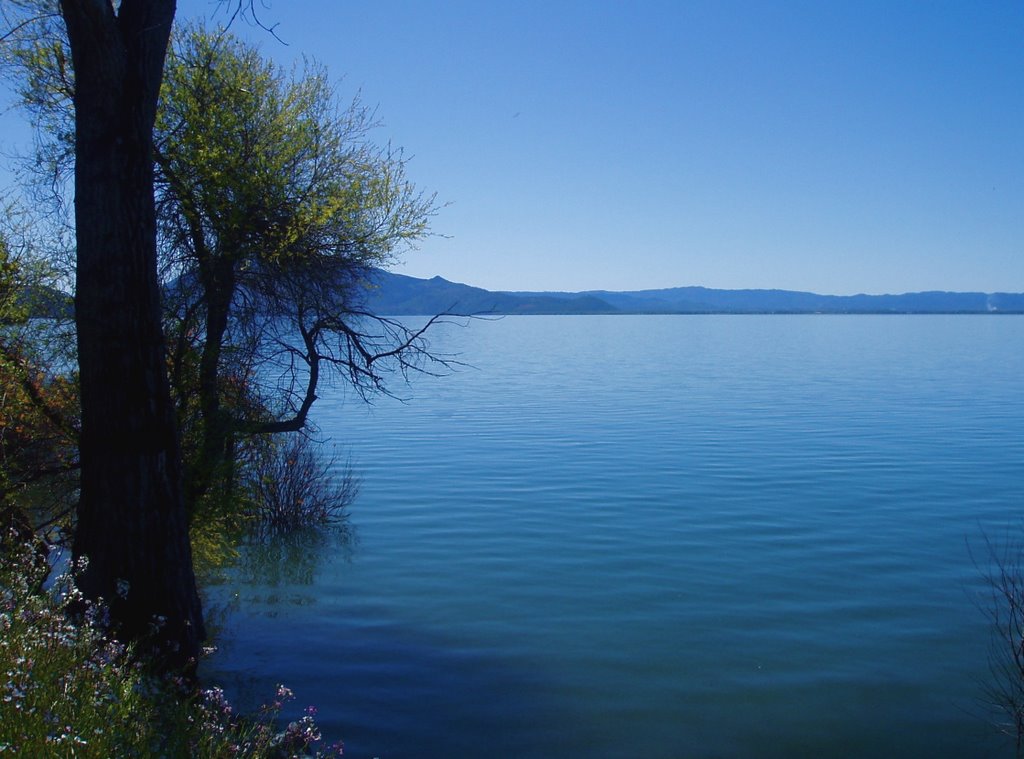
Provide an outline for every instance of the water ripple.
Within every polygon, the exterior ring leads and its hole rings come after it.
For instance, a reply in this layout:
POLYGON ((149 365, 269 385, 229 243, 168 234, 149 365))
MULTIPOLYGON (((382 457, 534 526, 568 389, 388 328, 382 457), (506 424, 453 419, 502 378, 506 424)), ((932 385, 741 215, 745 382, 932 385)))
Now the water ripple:
POLYGON ((953 317, 532 317, 477 323, 439 335, 437 349, 459 351, 475 368, 438 381, 418 380, 406 405, 383 401, 367 410, 327 396, 317 408, 322 429, 351 449, 364 486, 352 515, 361 539, 349 561, 321 554, 311 605, 283 610, 256 584, 241 588, 242 604, 227 626, 228 650, 213 667, 240 686, 286 678, 304 700, 318 703, 330 732, 346 737, 351 754, 419 757, 491 754, 506 757, 966 756, 986 751, 987 729, 974 718, 978 682, 988 674, 986 626, 971 597, 979 582, 966 543, 984 530, 999 533, 1018 518, 1024 468, 1024 318, 953 317))

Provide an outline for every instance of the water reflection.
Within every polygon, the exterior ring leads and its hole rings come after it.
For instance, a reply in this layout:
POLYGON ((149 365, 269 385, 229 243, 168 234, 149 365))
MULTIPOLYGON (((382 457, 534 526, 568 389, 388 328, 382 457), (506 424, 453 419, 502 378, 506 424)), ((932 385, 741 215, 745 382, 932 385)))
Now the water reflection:
POLYGON ((230 617, 244 608, 250 612, 273 618, 278 616, 282 608, 306 607, 316 604, 319 594, 313 589, 328 556, 348 564, 352 560, 358 541, 356 528, 346 519, 324 528, 306 528, 285 533, 250 532, 241 539, 232 555, 225 558, 219 566, 208 567, 201 580, 204 593, 204 613, 212 644, 222 646, 223 631, 230 625, 230 617))
POLYGON ((287 586, 310 586, 315 582, 324 559, 328 555, 350 561, 358 541, 354 526, 347 521, 327 529, 307 528, 283 534, 265 536, 253 535, 241 546, 238 559, 231 571, 231 581, 237 584, 265 588, 277 588, 287 586))
MULTIPOLYGON (((319 707, 318 721, 328 742, 343 738, 347 754, 358 756, 424 757, 474 754, 480 735, 495 736, 505 745, 514 745, 518 736, 532 730, 548 736, 557 729, 556 721, 537 714, 538 703, 548 688, 545 674, 516 657, 412 625, 387 605, 352 597, 330 584, 345 564, 359 575, 354 556, 358 543, 355 527, 347 523, 341 530, 298 532, 266 539, 248 538, 231 566, 223 569, 216 583, 206 587, 207 616, 218 650, 202 664, 201 675, 206 682, 223 687, 232 703, 245 712, 258 708, 280 682, 294 688, 298 699, 281 713, 284 720, 295 718, 308 703, 319 707)), ((519 752, 508 756, 536 755, 519 752)))

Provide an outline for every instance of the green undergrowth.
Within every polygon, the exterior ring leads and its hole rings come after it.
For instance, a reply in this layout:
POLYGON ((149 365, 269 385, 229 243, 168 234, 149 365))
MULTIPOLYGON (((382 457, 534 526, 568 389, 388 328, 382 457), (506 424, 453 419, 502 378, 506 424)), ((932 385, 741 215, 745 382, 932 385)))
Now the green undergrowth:
POLYGON ((319 749, 320 736, 311 707, 302 718, 281 726, 277 718, 284 703, 292 698, 291 691, 281 685, 270 702, 253 715, 238 715, 218 687, 193 687, 180 677, 153 674, 142 659, 111 636, 104 604, 85 601, 75 588, 71 571, 47 581, 48 566, 30 546, 9 538, 0 543, 0 754, 33 757, 255 757, 340 756, 341 744, 319 749))

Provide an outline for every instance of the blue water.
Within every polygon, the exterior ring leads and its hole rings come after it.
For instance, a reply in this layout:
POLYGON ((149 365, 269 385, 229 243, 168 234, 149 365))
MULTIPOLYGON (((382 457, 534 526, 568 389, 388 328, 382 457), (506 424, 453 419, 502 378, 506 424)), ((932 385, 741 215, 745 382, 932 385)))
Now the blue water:
POLYGON ((300 704, 317 704, 324 731, 354 757, 950 757, 1006 755, 980 701, 988 673, 989 633, 981 572, 972 559, 986 534, 998 539, 1021 529, 1024 462, 1024 317, 948 316, 537 316, 475 322, 435 332, 433 347, 473 365, 444 378, 420 377, 395 386, 406 402, 382 399, 369 409, 341 389, 325 394, 315 410, 322 433, 347 451, 364 484, 350 515, 355 540, 271 548, 247 556, 227 581, 208 590, 211 610, 233 601, 207 672, 244 704, 270 696, 277 681, 294 688, 300 704))

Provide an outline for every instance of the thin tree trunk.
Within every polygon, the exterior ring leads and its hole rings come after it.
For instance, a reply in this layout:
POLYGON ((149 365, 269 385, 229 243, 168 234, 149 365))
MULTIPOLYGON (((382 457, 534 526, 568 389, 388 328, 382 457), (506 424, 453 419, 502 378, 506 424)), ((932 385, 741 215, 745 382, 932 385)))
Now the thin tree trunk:
POLYGON ((227 330, 230 307, 235 288, 235 275, 232 261, 210 261, 200 265, 200 276, 205 295, 206 305, 205 339, 200 357, 199 376, 199 402, 202 420, 202 433, 199 454, 192 466, 186 489, 186 502, 190 508, 218 482, 226 486, 227 467, 233 463, 228 460, 229 438, 232 428, 231 414, 222 408, 221 395, 220 363, 224 337, 227 330))
POLYGON ((88 557, 88 567, 78 580, 86 596, 105 598, 124 637, 147 640, 154 630, 169 665, 185 665, 196 657, 205 630, 193 570, 182 489, 180 452, 167 378, 156 266, 156 232, 151 145, 156 106, 175 0, 123 0, 117 12, 108 0, 61 0, 75 68, 77 281, 75 298, 82 408, 81 451, 81 493, 74 543, 74 557, 88 557), (118 595, 119 582, 127 582, 127 595, 118 595))

